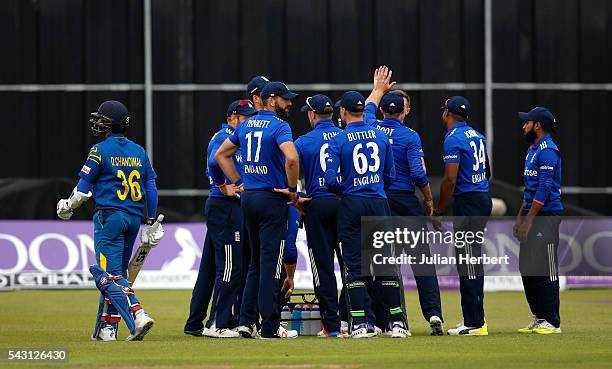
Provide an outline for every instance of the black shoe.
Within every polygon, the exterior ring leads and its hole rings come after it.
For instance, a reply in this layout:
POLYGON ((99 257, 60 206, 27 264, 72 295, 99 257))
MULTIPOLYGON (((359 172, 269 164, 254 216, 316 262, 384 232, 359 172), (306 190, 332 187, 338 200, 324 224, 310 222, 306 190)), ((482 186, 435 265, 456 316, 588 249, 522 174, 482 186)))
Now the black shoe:
POLYGON ((197 337, 201 337, 203 332, 203 329, 198 329, 200 330, 184 330, 184 333, 188 335, 196 336, 197 337))

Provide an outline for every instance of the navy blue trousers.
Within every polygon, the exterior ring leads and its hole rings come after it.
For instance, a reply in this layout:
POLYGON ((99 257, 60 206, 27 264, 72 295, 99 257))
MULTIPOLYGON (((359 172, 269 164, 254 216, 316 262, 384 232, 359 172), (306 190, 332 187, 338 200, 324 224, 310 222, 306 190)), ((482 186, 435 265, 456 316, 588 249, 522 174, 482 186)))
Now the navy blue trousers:
POLYGON ((261 327, 261 336, 268 337, 276 334, 280 324, 280 303, 279 298, 280 282, 283 266, 281 258, 281 250, 287 229, 288 206, 286 196, 269 191, 247 190, 242 195, 242 206, 251 254, 251 258, 244 289, 240 314, 240 325, 250 325, 257 322, 257 309, 262 318, 261 327))
MULTIPOLYGON (((482 254, 482 244, 475 242, 460 248, 455 247, 455 251, 458 262, 457 265, 460 281, 461 304, 465 327, 479 327, 483 326, 485 322, 484 311, 484 269, 482 264, 459 264, 459 256, 463 254, 472 257, 480 257, 482 254)), ((454 223, 454 231, 465 231, 477 232, 484 231, 492 209, 492 203, 489 193, 479 192, 468 192, 454 197, 453 207, 454 223)))
MULTIPOLYGON (((206 317, 210 301, 212 296, 215 283, 215 276, 216 274, 214 250, 210 237, 210 232, 207 232, 202 252, 201 260, 197 279, 192 292, 192 296, 190 304, 190 313, 184 328, 185 331, 196 331, 204 328, 203 322, 206 317)), ((214 316, 214 311, 211 311, 211 316, 214 316)), ((212 318, 209 323, 212 324, 212 318)), ((211 325, 207 324, 208 328, 211 325)))
POLYGON ((556 327, 560 327, 561 320, 559 310, 560 303, 559 292, 558 258, 557 253, 559 242, 559 229, 562 212, 540 212, 535 218, 527 240, 520 243, 519 264, 526 298, 533 315, 540 319, 544 319, 556 327))
MULTIPOLYGON (((344 196, 341 201, 338 217, 338 236, 342 246, 342 257, 347 269, 347 278, 346 278, 348 297, 347 303, 350 308, 353 325, 367 323, 366 311, 369 297, 367 290, 367 285, 372 283, 372 277, 368 277, 367 271, 362 270, 361 228, 361 218, 368 216, 390 216, 390 211, 387 199, 383 198, 369 198, 354 196, 344 196)), ((389 319, 396 320, 405 320, 404 314, 401 308, 401 294, 398 275, 375 275, 383 287, 380 292, 383 301, 390 313, 389 319)))
MULTIPOLYGON (((420 265, 411 265, 417 287, 422 314, 427 321, 434 315, 442 318, 442 312, 439 286, 435 266, 430 264, 420 265)), ((393 216, 405 216, 414 217, 410 222, 411 228, 418 230, 423 229, 427 230, 427 225, 424 216, 425 212, 419 200, 412 192, 404 191, 387 191, 389 205, 393 216)), ((420 261, 423 254, 429 258, 431 255, 429 244, 420 244, 413 248, 409 248, 405 250, 406 253, 415 257, 420 261)))
POLYGON ((242 212, 239 199, 225 197, 223 198, 208 198, 205 207, 205 214, 207 222, 207 234, 197 281, 192 294, 192 301, 190 309, 190 317, 185 328, 187 331, 187 326, 194 327, 200 326, 197 322, 203 320, 211 297, 211 285, 214 286, 214 292, 211 310, 211 317, 205 326, 210 327, 213 321, 217 328, 232 328, 238 325, 232 310, 236 308, 237 296, 241 282, 242 266, 242 245, 241 241, 242 219, 242 212))
POLYGON ((308 243, 308 247, 314 284, 314 291, 320 306, 323 325, 327 332, 340 331, 340 322, 338 314, 338 297, 336 279, 334 272, 334 253, 339 247, 337 224, 338 212, 340 201, 334 197, 320 197, 311 199, 305 213, 305 224, 308 243))

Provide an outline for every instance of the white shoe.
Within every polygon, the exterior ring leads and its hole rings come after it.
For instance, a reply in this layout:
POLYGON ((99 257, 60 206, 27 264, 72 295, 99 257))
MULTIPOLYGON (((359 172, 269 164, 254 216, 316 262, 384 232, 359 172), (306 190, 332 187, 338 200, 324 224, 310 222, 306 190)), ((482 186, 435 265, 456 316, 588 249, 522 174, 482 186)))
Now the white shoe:
POLYGON ((346 321, 341 321, 340 333, 343 335, 348 335, 349 331, 349 323, 346 321))
POLYGON ((235 330, 226 328, 218 328, 220 329, 216 329, 216 336, 214 337, 221 338, 239 338, 240 334, 235 330))
POLYGON ((376 337, 381 336, 384 334, 383 330, 377 326, 374 326, 374 330, 373 333, 370 333, 370 336, 376 337))
POLYGON ((113 326, 108 325, 102 328, 101 328, 97 337, 97 340, 106 341, 116 341, 116 332, 113 326))
POLYGON ((411 334, 409 330, 405 328, 403 323, 399 321, 393 323, 391 333, 391 338, 404 338, 411 337, 411 334))
POLYGON ((135 322, 135 326, 134 333, 129 335, 126 340, 129 341, 141 341, 144 337, 149 331, 151 329, 155 322, 144 310, 139 310, 136 314, 135 322))
POLYGON ((448 335, 457 335, 478 336, 484 336, 488 335, 488 327, 486 323, 481 327, 466 327, 462 321, 461 323, 457 324, 456 328, 450 329, 447 332, 448 335))
POLYGON ((444 334, 443 328, 443 324, 439 316, 432 316, 429 320, 430 326, 429 331, 429 335, 434 336, 443 336, 444 334))
POLYGON ((294 330, 288 330, 281 326, 279 326, 279 328, 277 332, 277 335, 281 338, 288 338, 290 339, 297 338, 299 334, 298 335, 298 331, 294 330))
POLYGON ((532 321, 526 326, 517 330, 520 333, 533 333, 533 329, 538 326, 539 322, 539 319, 535 316, 531 316, 532 321))
POLYGON ((364 338, 368 338, 372 337, 368 334, 367 324, 361 324, 359 325, 354 327, 351 333, 350 332, 351 338, 357 339, 364 338))
POLYGON ((547 321, 543 319, 539 319, 538 323, 533 329, 533 333, 542 334, 546 335, 549 334, 557 334, 561 333, 561 329, 560 327, 556 327, 551 324, 547 321))
POLYGON ((256 325, 252 324, 251 326, 238 326, 237 331, 241 337, 246 338, 257 338, 258 334, 256 325))

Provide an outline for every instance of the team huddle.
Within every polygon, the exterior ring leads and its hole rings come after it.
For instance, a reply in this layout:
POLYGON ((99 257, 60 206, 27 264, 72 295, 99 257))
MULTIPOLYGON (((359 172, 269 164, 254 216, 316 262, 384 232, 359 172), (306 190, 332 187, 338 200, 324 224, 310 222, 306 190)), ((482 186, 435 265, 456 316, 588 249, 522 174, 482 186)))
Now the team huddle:
MULTIPOLYGON (((287 118, 297 95, 284 84, 258 75, 248 83, 246 99, 233 101, 227 109, 226 120, 208 143, 206 172, 212 186, 205 208, 207 231, 198 275, 184 332, 198 337, 275 339, 296 338, 299 333, 280 324, 283 302, 292 292, 297 259, 296 238, 301 218, 305 226, 315 295, 320 305, 322 325, 318 337, 369 338, 384 334, 397 339, 411 336, 406 315, 401 273, 387 270, 363 270, 361 218, 399 216, 417 219, 415 227, 427 229, 426 219, 438 230, 442 227, 441 220, 452 200, 452 214, 465 220, 452 224, 455 230, 483 232, 492 208, 489 186, 490 173, 486 138, 466 123, 472 106, 466 98, 457 95, 444 101, 441 111, 445 135, 443 146, 444 171, 438 202, 434 205, 419 134, 403 124, 410 111, 410 95, 394 88, 391 70, 384 66, 375 69, 372 90, 367 98, 357 91, 347 91, 337 103, 321 93, 306 98, 301 110, 307 114, 312 130, 295 140, 287 118), (333 255, 342 268, 342 291, 338 294, 333 255), (338 126, 331 120, 335 110, 339 114, 338 126), (415 194, 417 187, 422 196, 422 202, 415 194)), ((93 196, 96 201, 94 240, 97 264, 89 268, 101 293, 93 340, 116 340, 119 321, 123 319, 131 333, 127 340, 142 340, 155 322, 142 308, 131 287, 127 266, 146 206, 146 226, 140 234, 143 245, 156 246, 164 235, 162 226, 154 223, 157 213, 156 176, 143 149, 125 137, 129 121, 126 107, 117 101, 104 102, 92 118, 93 132, 105 135, 105 140, 93 147, 81 171, 79 183, 69 198, 58 201, 58 217, 68 220, 74 210, 93 196)), ((519 115, 527 143, 531 144, 525 162, 525 186, 523 206, 516 219, 514 234, 521 242, 520 262, 525 293, 534 318, 520 333, 560 333, 558 263, 556 252, 559 241, 561 162, 559 150, 550 137, 557 123, 547 108, 537 108, 519 115), (534 259, 548 266, 549 276, 527 270, 534 259)), ((445 333, 452 335, 489 335, 484 310, 484 269, 482 264, 458 265, 463 321, 445 333)), ((412 265, 422 311, 431 335, 444 335, 441 300, 435 265, 412 265)), ((473 242, 455 250, 456 256, 481 257, 483 243, 473 242)), ((429 245, 424 242, 407 251, 415 256, 431 257, 429 245)))

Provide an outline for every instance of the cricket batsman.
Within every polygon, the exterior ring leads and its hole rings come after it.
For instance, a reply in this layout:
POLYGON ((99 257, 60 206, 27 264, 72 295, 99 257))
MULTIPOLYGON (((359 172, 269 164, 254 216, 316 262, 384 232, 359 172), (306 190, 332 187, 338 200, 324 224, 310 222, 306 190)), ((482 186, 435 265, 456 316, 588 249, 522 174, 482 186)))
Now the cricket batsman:
POLYGON ((529 146, 525 160, 524 175, 525 187, 522 206, 516 219, 513 233, 520 241, 519 264, 526 298, 534 318, 528 326, 517 331, 520 333, 531 333, 546 334, 561 333, 558 265, 559 261, 557 253, 559 242, 559 228, 564 209, 561 200, 561 157, 559 149, 549 134, 555 131, 556 120, 550 111, 543 107, 537 107, 528 112, 518 113, 523 126, 523 133, 529 146))
POLYGON ((70 219, 74 210, 93 197, 97 203, 93 218, 94 226, 94 246, 97 264, 89 267, 97 287, 101 292, 95 328, 91 339, 115 342, 119 323, 123 318, 130 332, 127 341, 141 341, 154 324, 154 320, 145 312, 127 280, 127 270, 134 243, 137 238, 144 212, 146 199, 146 226, 141 233, 141 241, 155 247, 165 234, 160 223, 158 227, 151 227, 155 220, 158 201, 156 183, 156 175, 143 148, 125 137, 130 125, 128 109, 120 102, 111 100, 103 102, 99 107, 98 111, 91 114, 91 128, 95 136, 103 136, 104 140, 92 147, 85 163, 79 173, 80 180, 68 199, 60 199, 57 205, 57 216, 64 220, 70 219))

